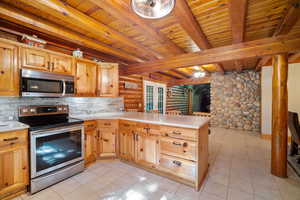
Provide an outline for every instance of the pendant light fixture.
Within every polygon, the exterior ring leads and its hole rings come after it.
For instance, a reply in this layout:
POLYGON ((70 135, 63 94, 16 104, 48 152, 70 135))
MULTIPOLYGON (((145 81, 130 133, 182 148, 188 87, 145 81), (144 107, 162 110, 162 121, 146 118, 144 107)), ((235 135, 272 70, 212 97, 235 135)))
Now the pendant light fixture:
POLYGON ((134 12, 138 15, 143 18, 152 19, 157 19, 162 18, 170 14, 173 9, 175 5, 175 0, 131 0, 131 6, 134 12))

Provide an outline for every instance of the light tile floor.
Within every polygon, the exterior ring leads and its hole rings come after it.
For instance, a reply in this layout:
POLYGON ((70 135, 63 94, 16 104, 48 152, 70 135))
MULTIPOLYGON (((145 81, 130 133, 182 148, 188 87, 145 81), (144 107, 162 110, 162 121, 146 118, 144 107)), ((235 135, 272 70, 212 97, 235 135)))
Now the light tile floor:
POLYGON ((213 128, 209 139, 210 165, 210 170, 207 178, 200 192, 196 192, 191 188, 186 186, 158 176, 128 165, 117 160, 111 161, 98 161, 96 164, 92 165, 84 172, 31 196, 27 194, 15 199, 18 200, 92 200, 99 200, 103 199, 110 200, 188 200, 192 199, 209 200, 300 200, 300 181, 290 168, 288 172, 289 176, 288 180, 275 177, 270 174, 270 142, 259 138, 258 134, 250 132, 232 130, 217 128, 213 128))

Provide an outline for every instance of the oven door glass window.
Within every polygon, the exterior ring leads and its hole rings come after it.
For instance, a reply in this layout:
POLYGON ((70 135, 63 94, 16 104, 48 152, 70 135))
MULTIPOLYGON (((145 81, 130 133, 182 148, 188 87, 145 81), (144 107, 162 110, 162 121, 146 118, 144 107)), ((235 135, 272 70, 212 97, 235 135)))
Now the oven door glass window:
POLYGON ((31 79, 23 78, 22 81, 23 81, 22 86, 22 91, 24 92, 28 92, 45 93, 63 93, 63 85, 62 81, 51 80, 35 79, 31 79))
POLYGON ((45 136, 40 137, 36 138, 36 171, 37 173, 43 170, 62 164, 78 158, 82 157, 81 129, 76 131, 66 132, 58 134, 45 136))

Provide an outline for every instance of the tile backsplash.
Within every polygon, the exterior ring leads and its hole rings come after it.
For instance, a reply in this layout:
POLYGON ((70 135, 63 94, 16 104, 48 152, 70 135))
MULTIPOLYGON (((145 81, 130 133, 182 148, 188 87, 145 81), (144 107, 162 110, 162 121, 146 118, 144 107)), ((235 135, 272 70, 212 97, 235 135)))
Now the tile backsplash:
POLYGON ((9 97, 0 97, 0 121, 4 120, 8 120, 11 118, 17 121, 18 117, 18 110, 19 106, 26 105, 53 105, 62 104, 69 105, 70 113, 72 115, 90 114, 94 114, 108 112, 118 112, 124 108, 123 98, 98 98, 94 97, 92 98, 84 97, 76 98, 78 97, 58 98, 33 98, 27 97, 23 98, 9 97))

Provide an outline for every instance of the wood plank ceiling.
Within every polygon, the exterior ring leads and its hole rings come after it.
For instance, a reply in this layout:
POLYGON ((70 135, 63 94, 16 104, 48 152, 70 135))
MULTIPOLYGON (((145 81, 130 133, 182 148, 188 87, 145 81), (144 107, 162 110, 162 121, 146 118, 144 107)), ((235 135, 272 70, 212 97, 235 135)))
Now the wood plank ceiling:
MULTIPOLYGON (((16 24, 21 30, 28 29, 38 31, 40 37, 54 38, 84 46, 99 54, 99 58, 111 57, 110 61, 122 62, 122 66, 139 64, 195 52, 261 39, 273 36, 291 34, 300 34, 299 11, 299 0, 177 0, 175 9, 169 16, 156 20, 149 20, 143 19, 134 14, 130 7, 130 0, 35 0, 31 1, 25 0, 2 0, 0 4, 0 20, 16 24)), ((196 71, 205 71, 208 75, 213 72, 220 72, 236 70, 240 72, 246 69, 258 69, 270 59, 266 57, 262 59, 252 58, 225 61, 198 66, 186 66, 181 68, 156 71, 151 72, 154 77, 159 77, 165 80, 173 82, 177 80, 190 80, 196 71)), ((299 59, 299 55, 295 52, 291 55, 293 60, 299 59)))

